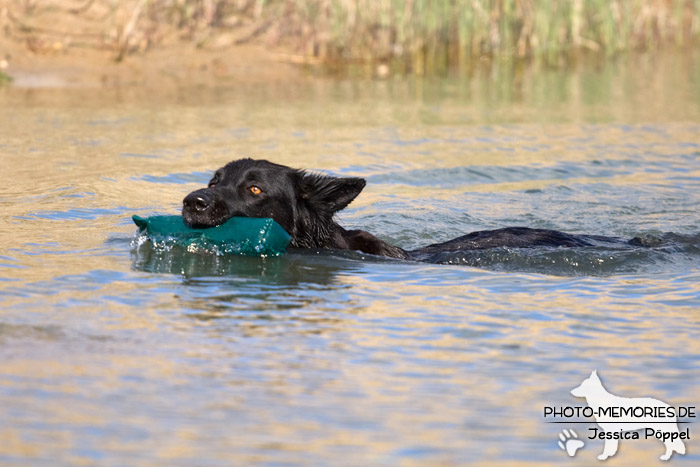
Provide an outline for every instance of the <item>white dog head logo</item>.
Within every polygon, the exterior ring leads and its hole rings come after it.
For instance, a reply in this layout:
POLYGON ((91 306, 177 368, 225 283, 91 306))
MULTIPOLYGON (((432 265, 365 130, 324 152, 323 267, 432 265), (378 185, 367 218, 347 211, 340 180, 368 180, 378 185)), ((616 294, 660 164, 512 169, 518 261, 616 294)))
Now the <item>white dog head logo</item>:
POLYGON ((600 393, 601 390, 604 390, 602 383, 597 374, 597 370, 593 370, 590 376, 585 380, 581 384, 575 388, 571 390, 571 394, 577 397, 582 397, 584 398, 593 394, 600 393))

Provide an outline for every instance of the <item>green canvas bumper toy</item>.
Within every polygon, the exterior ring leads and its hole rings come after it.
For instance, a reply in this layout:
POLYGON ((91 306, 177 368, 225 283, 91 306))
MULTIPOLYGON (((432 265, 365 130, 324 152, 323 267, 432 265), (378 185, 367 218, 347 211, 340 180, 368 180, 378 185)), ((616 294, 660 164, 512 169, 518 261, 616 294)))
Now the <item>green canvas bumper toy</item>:
POLYGON ((231 218, 221 225, 209 228, 191 228, 186 225, 181 216, 171 215, 154 216, 146 218, 135 215, 131 217, 139 229, 139 234, 159 246, 178 245, 184 247, 189 251, 209 251, 218 254, 236 254, 250 256, 278 256, 284 254, 290 242, 290 236, 277 222, 269 218, 258 218, 236 217, 231 218))

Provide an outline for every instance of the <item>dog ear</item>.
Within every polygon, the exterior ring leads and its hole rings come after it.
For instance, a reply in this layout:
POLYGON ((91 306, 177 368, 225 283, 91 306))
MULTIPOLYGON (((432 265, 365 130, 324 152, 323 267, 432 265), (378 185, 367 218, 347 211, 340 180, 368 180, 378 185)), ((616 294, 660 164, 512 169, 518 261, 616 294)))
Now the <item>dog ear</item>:
POLYGON ((298 177, 299 192, 302 198, 306 200, 316 211, 334 213, 343 209, 358 196, 367 183, 363 178, 349 177, 333 177, 324 175, 302 172, 300 171, 298 177))

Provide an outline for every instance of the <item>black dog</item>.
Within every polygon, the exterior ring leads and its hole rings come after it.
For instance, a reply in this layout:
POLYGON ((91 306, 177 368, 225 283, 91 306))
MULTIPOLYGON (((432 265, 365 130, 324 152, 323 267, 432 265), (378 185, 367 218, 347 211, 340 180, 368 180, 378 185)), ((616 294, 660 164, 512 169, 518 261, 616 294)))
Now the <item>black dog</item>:
POLYGON ((430 245, 417 250, 407 251, 387 243, 364 230, 346 230, 334 221, 334 214, 347 206, 367 185, 363 178, 341 178, 310 173, 263 160, 241 159, 230 163, 217 171, 206 188, 192 192, 184 198, 182 215, 186 223, 192 227, 208 227, 219 225, 233 216, 273 218, 291 235, 291 247, 304 248, 320 248, 357 250, 370 254, 396 258, 429 261, 446 252, 503 247, 577 247, 599 245, 619 246, 626 245, 642 245, 643 239, 634 239, 627 242, 620 238, 588 235, 574 235, 552 230, 512 227, 489 231, 474 232, 447 242, 430 245))

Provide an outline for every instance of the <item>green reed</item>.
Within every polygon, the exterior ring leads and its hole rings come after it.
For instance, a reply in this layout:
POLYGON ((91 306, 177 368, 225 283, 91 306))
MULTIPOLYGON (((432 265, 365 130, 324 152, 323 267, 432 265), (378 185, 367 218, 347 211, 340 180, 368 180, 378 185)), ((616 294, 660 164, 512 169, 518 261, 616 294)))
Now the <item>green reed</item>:
POLYGON ((328 61, 399 62, 416 73, 432 72, 455 66, 471 66, 480 59, 497 56, 516 57, 533 57, 548 62, 555 62, 565 55, 586 51, 608 54, 631 49, 648 49, 664 44, 686 45, 698 39, 700 32, 700 1, 692 0, 381 0, 267 0, 266 9, 282 3, 286 8, 277 10, 277 21, 302 21, 297 29, 308 32, 294 39, 300 50, 328 61))

